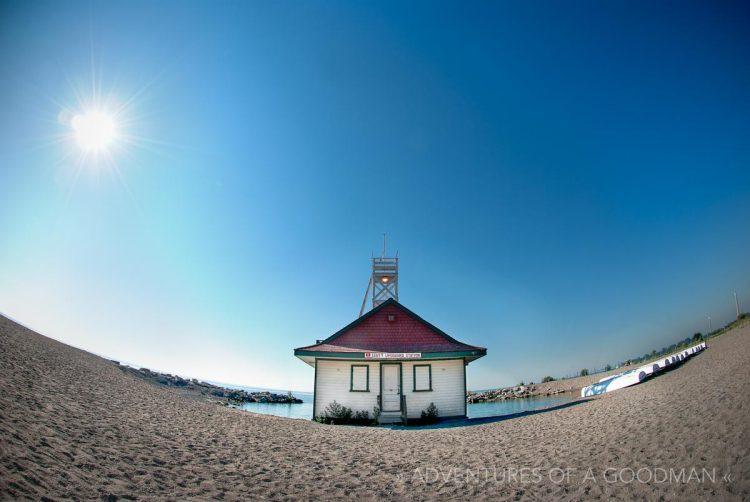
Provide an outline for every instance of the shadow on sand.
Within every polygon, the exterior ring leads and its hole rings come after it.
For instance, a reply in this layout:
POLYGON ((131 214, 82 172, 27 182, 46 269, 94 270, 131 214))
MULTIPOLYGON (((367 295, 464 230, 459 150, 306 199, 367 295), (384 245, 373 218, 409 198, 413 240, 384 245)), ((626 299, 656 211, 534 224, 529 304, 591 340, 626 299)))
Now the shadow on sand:
POLYGON ((379 426, 395 430, 417 430, 438 429, 458 427, 473 426, 498 422, 549 412, 579 405, 593 400, 593 398, 582 398, 573 401, 545 408, 504 415, 488 417, 459 419, 455 419, 442 421, 436 424, 417 426, 389 425, 385 425, 379 426))

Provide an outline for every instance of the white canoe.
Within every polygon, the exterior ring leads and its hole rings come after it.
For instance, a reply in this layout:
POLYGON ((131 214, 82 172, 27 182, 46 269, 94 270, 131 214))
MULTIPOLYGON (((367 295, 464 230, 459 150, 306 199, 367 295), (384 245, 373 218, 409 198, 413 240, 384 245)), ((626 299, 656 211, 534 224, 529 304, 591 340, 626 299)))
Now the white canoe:
POLYGON ((599 382, 581 389, 581 397, 588 397, 602 394, 637 384, 656 373, 668 367, 678 364, 706 347, 705 341, 687 349, 665 356, 661 359, 647 364, 635 369, 627 371, 623 373, 602 378, 599 382))
POLYGON ((642 366, 640 367, 635 371, 640 372, 642 372, 641 371, 645 373, 647 377, 652 375, 657 372, 661 369, 659 364, 657 362, 653 362, 642 366))
POLYGON ((637 384, 644 380, 647 376, 646 372, 639 368, 627 372, 609 377, 593 385, 585 387, 581 389, 581 397, 588 397, 598 395, 620 389, 637 384))

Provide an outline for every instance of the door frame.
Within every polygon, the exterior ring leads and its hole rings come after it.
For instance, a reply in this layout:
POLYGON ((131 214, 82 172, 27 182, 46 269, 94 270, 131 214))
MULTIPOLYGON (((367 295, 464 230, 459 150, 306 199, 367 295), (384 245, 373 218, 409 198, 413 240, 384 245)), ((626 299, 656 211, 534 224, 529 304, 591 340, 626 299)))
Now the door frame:
POLYGON ((402 362, 380 362, 380 380, 381 412, 402 412, 403 380, 402 362), (399 386, 399 391, 398 410, 383 410, 383 366, 390 365, 398 366, 399 386))

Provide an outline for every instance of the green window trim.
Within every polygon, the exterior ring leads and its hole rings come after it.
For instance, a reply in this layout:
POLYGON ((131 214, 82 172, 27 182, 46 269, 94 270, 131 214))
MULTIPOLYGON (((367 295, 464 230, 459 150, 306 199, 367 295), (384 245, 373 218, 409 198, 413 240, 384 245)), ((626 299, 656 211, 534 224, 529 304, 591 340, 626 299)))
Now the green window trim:
POLYGON ((355 364, 350 365, 350 392, 370 392, 369 385, 369 373, 370 365, 355 364), (353 381, 354 369, 356 367, 365 368, 366 372, 366 389, 354 389, 353 385, 353 381))
POLYGON ((413 392, 429 392, 433 391, 432 384, 432 377, 431 364, 413 364, 413 392), (416 382, 417 384, 416 372, 417 374, 417 367, 428 367, 428 376, 429 388, 425 389, 417 389, 416 382))

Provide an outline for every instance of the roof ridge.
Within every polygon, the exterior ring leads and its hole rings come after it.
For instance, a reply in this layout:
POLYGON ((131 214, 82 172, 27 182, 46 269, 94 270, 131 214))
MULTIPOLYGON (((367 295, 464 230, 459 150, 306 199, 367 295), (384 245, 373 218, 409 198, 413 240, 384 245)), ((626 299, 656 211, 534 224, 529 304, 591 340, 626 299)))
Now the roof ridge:
POLYGON ((390 298, 379 305, 348 324, 327 338, 315 344, 307 347, 324 344, 330 344, 337 338, 345 334, 389 305, 394 305, 408 315, 451 343, 471 348, 484 348, 477 346, 471 345, 457 340, 446 333, 442 330, 426 320, 397 301, 393 298, 390 298))

